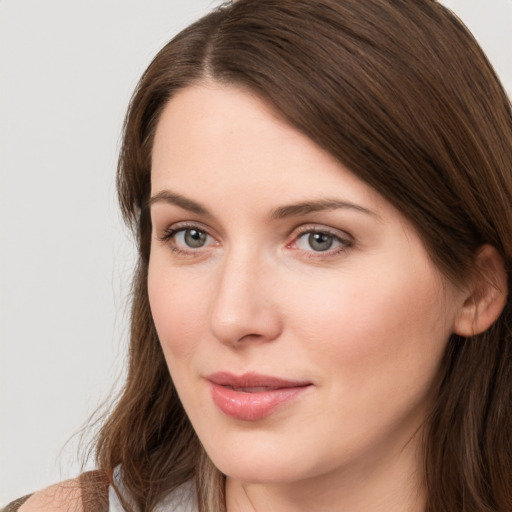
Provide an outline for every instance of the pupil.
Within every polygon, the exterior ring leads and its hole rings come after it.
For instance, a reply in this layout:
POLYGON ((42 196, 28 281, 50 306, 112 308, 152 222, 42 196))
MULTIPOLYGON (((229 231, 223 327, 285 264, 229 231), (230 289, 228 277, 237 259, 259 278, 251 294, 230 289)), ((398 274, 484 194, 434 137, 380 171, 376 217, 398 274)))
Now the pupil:
POLYGON ((194 229, 190 229, 185 231, 185 241, 188 246, 195 248, 203 246, 205 242, 206 238, 206 234, 200 231, 194 229))
POLYGON ((309 236, 309 246, 316 251, 325 251, 332 247, 333 241, 333 237, 324 233, 311 233, 309 236))

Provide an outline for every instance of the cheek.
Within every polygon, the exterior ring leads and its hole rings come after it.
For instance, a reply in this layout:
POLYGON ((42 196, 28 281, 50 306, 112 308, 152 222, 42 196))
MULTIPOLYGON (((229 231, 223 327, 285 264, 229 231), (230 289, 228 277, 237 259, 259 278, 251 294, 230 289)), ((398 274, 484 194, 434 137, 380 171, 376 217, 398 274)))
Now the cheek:
POLYGON ((207 290, 193 285, 188 279, 179 279, 179 273, 162 270, 157 261, 150 263, 148 278, 148 292, 151 311, 157 332, 168 364, 174 361, 189 361, 201 339, 198 333, 206 328, 205 306, 207 302, 206 298, 207 290))
POLYGON ((288 315, 294 315, 295 339, 300 340, 303 350, 330 371, 331 381, 343 378, 347 391, 378 388, 388 382, 396 387, 407 386, 411 379, 423 379, 425 383, 433 378, 450 334, 450 321, 438 276, 430 268, 420 273, 402 264, 394 271, 388 271, 388 277, 372 271, 352 277, 350 273, 332 281, 316 291, 312 289, 306 300, 297 300, 297 294, 290 293, 292 300, 288 315))

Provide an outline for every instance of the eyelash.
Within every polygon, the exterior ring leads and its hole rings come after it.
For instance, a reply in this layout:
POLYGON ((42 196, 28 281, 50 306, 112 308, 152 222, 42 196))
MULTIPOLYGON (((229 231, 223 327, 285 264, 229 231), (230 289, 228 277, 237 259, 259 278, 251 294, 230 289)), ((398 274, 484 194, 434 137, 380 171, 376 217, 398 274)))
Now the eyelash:
MULTIPOLYGON (((353 238, 347 233, 345 237, 341 236, 339 232, 335 232, 327 227, 320 228, 317 226, 306 225, 299 228, 292 241, 285 246, 288 248, 300 251, 308 258, 314 259, 317 258, 325 258, 334 257, 352 248, 354 244, 353 238), (340 245, 333 249, 328 249, 324 251, 306 250, 293 247, 303 235, 322 234, 332 238, 334 242, 338 242, 340 245)), ((189 257, 197 257, 203 247, 186 249, 179 247, 173 239, 178 233, 190 230, 195 230, 206 235, 207 237, 214 238, 202 226, 195 224, 180 224, 180 225, 168 227, 158 239, 160 242, 168 244, 172 252, 180 256, 189 257)))
POLYGON ((328 249, 324 251, 307 250, 295 249, 303 252, 307 258, 313 259, 318 258, 324 258, 334 257, 349 250, 354 245, 354 241, 352 237, 345 232, 343 237, 339 232, 330 229, 326 227, 322 227, 308 225, 299 227, 291 243, 287 244, 290 249, 292 245, 296 245, 299 239, 305 235, 318 234, 322 234, 331 237, 334 241, 339 242, 339 246, 333 249, 328 249))
POLYGON ((203 227, 196 224, 181 224, 176 226, 172 226, 166 229, 164 232, 158 239, 160 242, 168 244, 172 252, 179 256, 190 257, 196 257, 200 255, 198 253, 201 248, 196 249, 190 248, 190 250, 183 249, 176 245, 175 241, 172 240, 177 234, 183 231, 191 230, 195 230, 205 234, 213 239, 203 227))

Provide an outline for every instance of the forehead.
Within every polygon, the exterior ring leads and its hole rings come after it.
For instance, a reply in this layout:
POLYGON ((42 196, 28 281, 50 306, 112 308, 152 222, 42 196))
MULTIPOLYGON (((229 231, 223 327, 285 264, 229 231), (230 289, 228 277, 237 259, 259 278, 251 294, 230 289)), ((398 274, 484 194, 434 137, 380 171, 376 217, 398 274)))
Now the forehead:
POLYGON ((277 153, 272 149, 279 144, 281 149, 299 150, 303 156, 309 150, 319 150, 310 140, 280 118, 276 112, 265 102, 249 90, 232 86, 211 83, 188 87, 178 92, 169 102, 165 108, 158 123, 154 141, 152 167, 157 171, 178 160, 191 165, 210 160, 210 169, 217 162, 237 164, 236 158, 252 156, 251 161, 237 162, 240 169, 253 164, 261 169, 266 163, 272 161, 275 166, 277 153))
POLYGON ((295 196, 289 199, 298 200, 335 193, 352 195, 352 199, 373 201, 378 194, 360 180, 336 159, 321 148, 305 135, 283 120, 267 103, 246 89, 217 84, 194 85, 182 90, 171 99, 163 111, 156 130, 152 155, 152 194, 167 187, 181 193, 201 194, 205 191, 210 195, 227 193, 249 195, 267 195, 277 193, 295 196))

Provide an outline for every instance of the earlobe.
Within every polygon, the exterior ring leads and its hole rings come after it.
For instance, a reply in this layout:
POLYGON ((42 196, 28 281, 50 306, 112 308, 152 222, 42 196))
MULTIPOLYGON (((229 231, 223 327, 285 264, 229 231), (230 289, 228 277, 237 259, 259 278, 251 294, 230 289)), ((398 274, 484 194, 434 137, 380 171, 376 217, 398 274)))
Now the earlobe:
POLYGON ((503 259, 495 247, 488 245, 484 245, 479 250, 475 259, 475 274, 471 276, 467 295, 462 306, 457 315, 454 327, 454 333, 466 337, 478 335, 488 329, 499 317, 506 303, 508 291, 507 278, 503 259))

